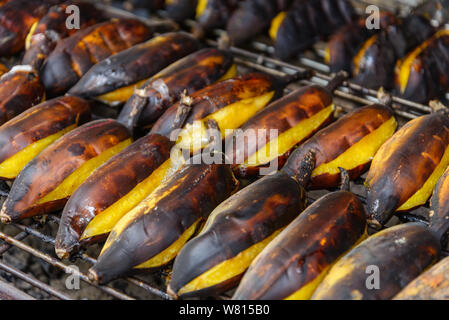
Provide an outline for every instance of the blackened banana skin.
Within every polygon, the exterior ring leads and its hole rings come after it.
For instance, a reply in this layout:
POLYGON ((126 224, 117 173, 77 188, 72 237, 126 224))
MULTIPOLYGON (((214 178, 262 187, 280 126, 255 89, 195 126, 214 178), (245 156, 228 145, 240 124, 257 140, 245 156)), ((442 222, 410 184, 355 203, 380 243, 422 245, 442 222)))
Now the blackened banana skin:
POLYGON ((197 25, 195 26, 195 30, 206 32, 212 29, 217 28, 221 28, 225 27, 227 22, 235 9, 237 8, 239 0, 207 0, 207 4, 205 9, 200 15, 196 17, 197 25))
MULTIPOLYGON (((337 159, 343 155, 360 141, 377 130, 394 116, 393 110, 383 105, 375 104, 357 109, 347 114, 328 126, 321 130, 301 145, 292 153, 283 169, 285 171, 292 175, 297 173, 302 159, 307 152, 312 149, 316 151, 316 169, 337 159)), ((314 174, 311 178, 308 188, 315 189, 324 189, 337 187, 341 182, 339 173, 331 173, 327 170, 319 174, 314 174)), ((350 163, 351 167, 345 167, 349 175, 352 180, 357 178, 368 169, 371 162, 371 158, 375 154, 371 153, 369 158, 364 161, 357 159, 350 163)), ((395 122, 392 126, 396 127, 395 122)))
POLYGON ((446 169, 445 173, 441 177, 436 186, 432 197, 430 201, 431 205, 431 210, 429 213, 429 219, 430 223, 429 228, 435 231, 440 238, 442 239, 442 243, 445 244, 449 241, 446 234, 449 230, 449 169, 446 169))
MULTIPOLYGON (((417 191, 422 189, 424 185, 443 159, 449 146, 449 118, 445 114, 439 112, 420 117, 409 122, 398 131, 380 148, 373 161, 365 183, 367 190, 367 207, 372 226, 377 228, 386 224, 396 210, 400 209, 417 191)), ((427 186, 429 197, 437 181, 433 185, 427 186)))
POLYGON ((81 1, 73 1, 51 7, 47 14, 38 21, 33 33, 28 35, 29 41, 26 52, 22 60, 22 64, 30 65, 36 70, 40 70, 42 64, 54 48, 58 41, 69 36, 82 29, 100 22, 106 20, 105 14, 100 10, 96 8, 93 4, 81 1), (80 12, 79 30, 75 28, 69 29, 65 26, 69 15, 66 11, 70 5, 76 5, 80 12))
POLYGON ((248 269, 234 295, 232 299, 243 300, 309 299, 317 283, 311 288, 306 287, 313 281, 319 279, 334 262, 360 240, 366 231, 366 213, 362 203, 353 193, 346 191, 338 191, 326 195, 315 202, 302 213, 267 246, 257 257, 248 269))
POLYGON ((360 57, 354 59, 353 72, 353 81, 361 85, 371 88, 377 89, 383 87, 390 90, 394 89, 394 82, 395 76, 394 72, 396 62, 406 56, 406 54, 433 35, 436 31, 427 18, 417 15, 410 15, 397 23, 389 26, 373 37, 377 37, 367 41, 361 50, 360 57), (367 42, 371 40, 375 40, 371 43, 367 42))
POLYGON ((0 56, 11 56, 21 51, 25 45, 25 39, 33 24, 38 21, 39 18, 46 14, 47 11, 51 6, 62 2, 63 0, 12 0, 0 7, 0 56))
POLYGON ((438 32, 430 39, 422 44, 420 48, 415 49, 420 52, 413 52, 406 56, 402 62, 398 62, 395 75, 395 89, 396 93, 406 99, 412 100, 421 103, 425 103, 441 96, 446 92, 449 87, 449 79, 446 72, 449 68, 449 30, 443 30, 438 32), (402 80, 402 73, 408 71, 408 76, 402 80), (412 59, 412 61, 407 61, 407 59, 412 59), (402 70, 406 68, 409 70, 402 70))
POLYGON ((320 286, 316 290, 312 299, 321 300, 384 300, 391 299, 403 288, 437 260, 440 254, 440 243, 436 235, 424 225, 417 223, 407 223, 386 229, 372 236, 353 249, 334 265, 320 286), (378 268, 379 287, 375 289, 367 285, 368 277, 373 274, 373 266, 378 268))
POLYGON ((36 71, 31 69, 29 66, 17 66, 12 68, 9 72, 3 75, 0 79, 0 125, 12 119, 24 111, 42 102, 45 98, 45 89, 36 71))
POLYGON ((153 29, 138 20, 132 19, 114 19, 109 21, 97 24, 80 31, 65 39, 60 40, 45 62, 40 73, 48 95, 53 96, 61 95, 71 88, 92 66, 110 56, 151 38, 153 34, 153 29))
POLYGON ((356 14, 355 10, 349 1, 343 0, 314 0, 310 1, 296 1, 288 11, 276 34, 275 55, 284 60, 291 58, 295 55, 312 46, 317 40, 328 37, 340 27, 352 21, 356 18, 356 14))
POLYGON ((106 283, 117 277, 129 272, 133 268, 159 254, 175 242, 190 227, 200 220, 205 220, 215 207, 230 196, 237 189, 237 182, 234 177, 230 166, 219 164, 208 165, 204 164, 191 164, 183 167, 173 175, 138 206, 128 213, 113 229, 97 262, 89 271, 89 279, 99 283, 106 283))
POLYGON ((86 98, 92 98, 138 82, 147 79, 177 60, 197 50, 199 46, 197 40, 190 35, 184 32, 176 32, 163 34, 152 39, 144 43, 139 44, 112 56, 98 63, 87 72, 68 93, 74 95, 86 98))
POLYGON ((165 11, 166 16, 171 19, 178 22, 182 22, 187 19, 193 18, 195 15, 198 0, 172 0, 168 1, 166 0, 165 11))
POLYGON ((82 246, 86 246, 96 242, 101 238, 106 238, 107 234, 97 237, 91 237, 81 240, 82 235, 93 218, 127 195, 130 191, 154 172, 170 155, 170 150, 173 144, 166 138, 159 135, 148 135, 138 140, 118 154, 110 159, 103 165, 92 173, 84 183, 80 185, 70 198, 62 213, 59 229, 55 241, 55 248, 58 256, 65 257, 76 251, 82 246))
MULTIPOLYGON (((261 95, 274 90, 279 93, 285 87, 282 85, 278 85, 276 79, 266 74, 260 73, 251 73, 216 83, 197 91, 190 95, 191 100, 192 98, 191 110, 184 124, 192 124, 195 120, 199 120, 227 106, 244 99, 261 95)), ((158 119, 151 129, 151 133, 157 133, 169 137, 174 125, 180 102, 177 103, 168 108, 166 112, 158 119)))
POLYGON ((326 51, 326 63, 328 63, 330 67, 330 71, 334 73, 343 70, 350 73, 352 70, 352 63, 353 59, 364 43, 372 36, 378 33, 392 24, 397 22, 397 18, 392 14, 388 12, 382 12, 380 19, 380 29, 368 29, 366 25, 367 18, 365 17, 354 21, 342 27, 334 34, 330 37, 326 51))
POLYGON ((130 1, 133 6, 133 8, 145 8, 151 11, 151 12, 162 9, 164 7, 165 1, 166 0, 130 0, 130 1))
POLYGON ((229 37, 234 44, 242 44, 266 30, 269 26, 272 19, 281 11, 286 10, 292 1, 292 0, 250 0, 241 2, 240 6, 236 9, 231 17, 228 21, 226 29, 229 37))
POLYGON ((446 257, 411 282, 400 292, 392 299, 396 300, 449 300, 449 257, 446 257))
MULTIPOLYGON (((225 201, 213 211, 202 233, 187 243, 176 258, 172 275, 169 286, 169 292, 176 297, 180 289, 199 276, 219 264, 235 257, 252 246, 261 242, 286 226, 305 208, 307 201, 306 192, 296 181, 283 172, 279 172, 274 175, 267 176, 248 186, 225 201)), ((212 286, 189 292, 180 295, 181 298, 193 296, 203 296, 217 295, 237 285, 243 272, 233 277, 220 282, 212 286)), ((230 264, 227 268, 233 268, 230 264)))
POLYGON ((56 188, 73 172, 89 160, 118 144, 130 139, 130 134, 124 126, 111 119, 103 119, 87 123, 66 134, 52 144, 26 165, 12 185, 11 190, 3 205, 0 216, 2 222, 7 223, 38 215, 49 213, 63 208, 68 199, 66 198, 40 203, 38 202, 56 188))
POLYGON ((229 52, 211 48, 206 48, 191 54, 184 58, 175 62, 163 70, 147 81, 139 88, 138 93, 134 93, 126 103, 119 115, 118 121, 124 124, 129 128, 140 127, 145 127, 152 124, 174 103, 179 99, 180 95, 184 92, 189 95, 219 80, 231 67, 233 63, 233 57, 229 52))

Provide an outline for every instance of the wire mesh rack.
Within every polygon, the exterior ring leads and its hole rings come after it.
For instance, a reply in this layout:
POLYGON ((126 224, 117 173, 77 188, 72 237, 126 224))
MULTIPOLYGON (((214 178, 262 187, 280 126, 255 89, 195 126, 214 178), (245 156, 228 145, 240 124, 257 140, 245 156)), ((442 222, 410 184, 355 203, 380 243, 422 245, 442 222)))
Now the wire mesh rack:
MULTIPOLYGON (((0 269, 4 276, 22 281, 43 294, 45 298, 67 300, 74 299, 73 291, 68 290, 62 286, 56 286, 50 281, 43 281, 34 276, 32 272, 25 272, 16 266, 5 261, 4 256, 12 250, 17 250, 28 255, 46 265, 67 275, 73 275, 77 277, 85 284, 101 292, 100 298, 107 298, 128 300, 137 299, 170 299, 165 290, 169 270, 163 270, 150 275, 137 275, 117 280, 106 286, 96 285, 89 280, 85 270, 97 261, 93 256, 98 250, 91 254, 84 252, 79 253, 66 262, 57 259, 52 249, 54 242, 54 236, 59 221, 58 214, 52 214, 38 221, 34 220, 13 224, 5 229, 0 228, 0 269)), ((313 84, 325 85, 333 77, 328 72, 328 67, 322 61, 322 55, 319 49, 313 50, 312 54, 303 56, 293 63, 284 62, 272 57, 273 48, 268 41, 258 39, 245 48, 230 47, 240 71, 247 72, 251 70, 264 72, 276 76, 280 76, 310 69, 315 72, 313 77, 299 82, 289 86, 286 90, 291 90, 302 85, 313 84)), ((335 92, 336 99, 335 103, 342 114, 360 106, 377 102, 377 91, 362 87, 346 80, 335 92)), ((431 107, 392 96, 394 111, 402 123, 417 117, 431 112, 431 107)), ((3 281, 0 273, 0 299, 30 299, 34 297, 3 281)), ((412 212, 402 214, 393 219, 393 224, 402 222, 415 221, 427 223, 428 217, 428 207, 424 206, 412 212)), ((365 199, 363 177, 351 183, 352 190, 364 203, 365 199)), ((118 16, 135 16, 131 13, 107 6, 99 5, 111 14, 118 16)), ((313 191, 309 195, 309 202, 312 202, 330 190, 313 191)), ((0 187, 0 197, 4 198, 8 194, 9 188, 4 182, 0 187)), ((210 46, 217 46, 217 41, 213 39, 205 39, 206 44, 210 46)), ((222 299, 229 299, 229 294, 218 297, 222 299)), ((449 255, 449 251, 445 250, 443 255, 449 255)), ((220 34, 219 29, 215 35, 220 34)))

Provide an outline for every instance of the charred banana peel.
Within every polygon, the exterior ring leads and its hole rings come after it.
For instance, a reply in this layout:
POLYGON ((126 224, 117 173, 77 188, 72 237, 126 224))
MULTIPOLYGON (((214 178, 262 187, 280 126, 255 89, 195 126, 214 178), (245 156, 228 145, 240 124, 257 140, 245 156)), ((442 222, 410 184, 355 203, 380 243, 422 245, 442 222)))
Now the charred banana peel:
POLYGON ((407 223, 386 229, 370 237, 352 250, 335 264, 313 295, 312 299, 321 300, 385 300, 393 297, 411 281, 436 262, 440 254, 440 245, 438 237, 431 231, 423 225, 418 223, 407 223), (376 273, 380 281, 369 283, 367 270, 376 273))
POLYGON ((352 72, 352 61, 367 40, 386 28, 392 24, 397 23, 397 18, 392 14, 388 12, 381 12, 380 19, 380 29, 368 29, 366 25, 367 17, 360 18, 344 26, 331 36, 328 42, 325 53, 325 61, 330 67, 330 72, 337 72, 343 70, 348 72, 352 72))
MULTIPOLYGON (((360 200, 352 192, 342 190, 325 195, 316 201, 303 212, 266 246, 251 264, 241 281, 232 299, 245 300, 305 300, 310 299, 315 290, 338 259, 366 237, 366 212, 360 200)), ((344 187, 347 188, 349 179, 346 177, 344 187)))
POLYGON ((410 283, 400 292, 394 297, 394 300, 449 300, 449 257, 447 257, 435 265, 430 269, 422 274, 410 283))
POLYGON ((449 87, 449 79, 447 76, 447 71, 449 67, 449 30, 441 30, 410 53, 403 59, 396 64, 395 77, 396 90, 403 98, 423 103, 425 103, 432 99, 440 96, 446 92, 449 87))
POLYGON ((29 162, 47 147, 68 132, 74 129, 78 126, 90 121, 91 115, 89 103, 80 98, 68 96, 64 96, 44 102, 29 109, 13 119, 0 126, 0 178, 7 180, 15 179, 20 172, 25 166, 29 162))
MULTIPOLYGON (((153 30, 148 26, 138 20, 132 19, 114 19, 109 21, 97 24, 79 31, 67 38, 60 40, 55 47, 46 60, 42 68, 41 73, 42 80, 49 95, 54 96, 60 95, 64 93, 77 83, 80 78, 94 65, 110 56, 151 38, 153 34, 153 30)), ((104 81, 109 79, 107 76, 104 81)))
POLYGON ((158 135, 148 135, 138 140, 121 152, 111 158, 89 176, 75 191, 64 208, 55 242, 55 248, 57 255, 61 258, 66 258, 83 246, 105 239, 113 227, 122 217, 151 193, 161 182, 170 166, 169 156, 172 143, 165 137, 158 135))
POLYGON ((124 126, 114 120, 107 120, 94 121, 83 125, 69 132, 45 149, 25 166, 19 174, 11 187, 11 191, 6 199, 0 212, 0 220, 4 223, 8 223, 21 220, 28 217, 39 215, 62 209, 70 196, 83 181, 98 167, 110 158, 132 143, 130 134, 124 126))
POLYGON ((433 193, 430 203, 429 222, 429 228, 436 232, 436 234, 441 238, 443 246, 444 245, 448 244, 448 233, 449 229, 449 167, 441 177, 438 182, 433 193))
MULTIPOLYGON (((300 144, 320 129, 333 121, 334 117, 333 91, 343 83, 347 76, 347 72, 340 72, 330 80, 326 87, 314 85, 302 87, 281 99, 273 103, 249 120, 235 132, 228 140, 226 146, 227 157, 233 162, 235 174, 241 177, 247 177, 268 174, 278 167, 282 167, 296 145, 300 144)), ((297 159, 301 162, 307 152, 297 159)))
POLYGON ((203 0, 165 0, 165 13, 167 17, 175 21, 180 22, 185 21, 183 20, 194 18, 198 2, 203 0))
POLYGON ((11 56, 21 51, 25 46, 26 37, 35 22, 36 23, 46 13, 51 6, 62 2, 62 0, 49 0, 45 1, 29 0, 11 0, 0 7, 0 56, 11 56))
POLYGON ((233 13, 227 23, 226 29, 227 33, 225 37, 220 40, 227 45, 230 43, 238 45, 250 40, 254 37, 264 32, 269 26, 272 19, 279 13, 287 9, 294 0, 249 0, 247 1, 241 1, 237 9, 233 13))
POLYGON ((381 147, 373 159, 365 184, 367 191, 367 207, 370 218, 370 224, 377 229, 386 224, 396 211, 407 211, 426 203, 439 179, 449 165, 449 117, 443 112, 435 112, 435 113, 417 118, 407 123, 386 142, 381 147))
POLYGON ((316 167, 313 172, 310 181, 309 188, 316 189, 323 189, 337 187, 340 183, 340 168, 345 169, 352 180, 358 178, 362 173, 368 169, 371 161, 379 149, 394 133, 397 127, 397 123, 392 110, 386 106, 375 104, 376 105, 366 106, 351 112, 342 117, 332 124, 323 129, 301 145, 292 153, 283 169, 293 176, 297 171, 301 160, 308 151, 312 149, 316 151, 316 167))
MULTIPOLYGON (((300 88, 288 95, 272 103, 249 120, 242 126, 228 139, 226 151, 227 155, 234 165, 235 174, 241 177, 258 175, 260 168, 268 166, 273 160, 278 162, 278 166, 282 167, 293 148, 333 120, 335 108, 331 91, 317 85, 313 85, 300 88), (250 137, 251 133, 255 133, 251 141, 245 143, 245 137, 250 137)), ((298 160, 301 161, 305 154, 298 160)))
POLYGON ((199 37, 203 36, 207 31, 218 28, 225 28, 227 22, 238 5, 239 0, 199 0, 196 9, 196 24, 193 32, 199 37))
POLYGON ((0 79, 0 125, 10 120, 24 111, 44 101, 45 99, 45 89, 36 71, 29 66, 15 66, 7 73, 2 75, 0 79))
POLYGON ((250 264, 269 242, 274 238, 294 219, 305 209, 307 202, 306 192, 304 188, 313 169, 314 163, 314 155, 311 151, 303 160, 302 166, 303 170, 298 176, 298 180, 293 179, 283 172, 279 172, 265 177, 243 189, 223 202, 212 212, 200 234, 187 243, 176 258, 168 290, 173 297, 185 297, 205 295, 217 295, 236 285, 250 264))
POLYGON ((236 76, 236 67, 233 63, 233 57, 229 52, 211 48, 207 48, 196 52, 172 64, 154 76, 143 84, 140 88, 135 90, 134 93, 126 103, 118 117, 118 121, 124 124, 129 128, 139 127, 140 128, 150 126, 170 107, 179 99, 182 93, 189 95, 220 80, 226 80, 236 76))
POLYGON ((275 55, 284 60, 291 58, 296 55, 309 48, 316 42, 321 39, 329 36, 336 30, 354 20, 357 16, 355 10, 350 1, 344 0, 322 0, 318 1, 312 0, 307 0, 303 1, 295 1, 288 11, 284 11, 280 13, 273 19, 270 30, 270 36, 275 42, 275 55))
POLYGON ((436 31, 428 19, 422 16, 413 14, 403 19, 398 19, 396 23, 391 24, 378 33, 369 38, 362 46, 353 60, 353 66, 352 70, 353 76, 353 81, 363 86, 376 89, 383 87, 389 90, 394 89, 394 83, 395 65, 397 61, 405 57, 411 51, 434 34, 436 31))
POLYGON ((27 36, 25 46, 26 52, 22 60, 22 64, 31 65, 34 69, 39 70, 45 60, 54 48, 59 40, 67 37, 73 34, 77 31, 85 28, 105 20, 106 18, 102 11, 96 8, 93 4, 80 1, 75 1, 70 3, 65 3, 51 7, 47 14, 33 24, 30 31, 27 36), (77 6, 82 14, 80 14, 79 28, 68 29, 66 25, 67 15, 66 11, 69 6, 73 4, 77 6))
POLYGON ((114 105, 126 102, 131 96, 135 87, 139 87, 144 82, 158 72, 172 63, 197 50, 199 47, 197 40, 187 33, 183 32, 174 32, 160 35, 149 40, 113 55, 108 58, 97 63, 70 89, 68 93, 85 98, 95 98, 105 103, 114 105))
POLYGON ((219 164, 192 164, 184 166, 164 182, 137 206, 128 213, 115 225, 110 234, 95 265, 89 271, 89 278, 93 281, 99 283, 105 283, 130 271, 134 268, 141 269, 153 269, 162 267, 174 259, 185 244, 202 225, 214 208, 230 196, 236 191, 238 184, 229 165, 219 164))

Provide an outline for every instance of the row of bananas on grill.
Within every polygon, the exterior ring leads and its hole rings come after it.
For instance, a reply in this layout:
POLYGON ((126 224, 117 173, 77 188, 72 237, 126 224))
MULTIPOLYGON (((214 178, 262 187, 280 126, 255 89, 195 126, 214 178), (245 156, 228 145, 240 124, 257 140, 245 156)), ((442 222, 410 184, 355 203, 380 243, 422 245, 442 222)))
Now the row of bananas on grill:
MULTIPOLYGON (((219 295, 235 287, 234 299, 410 299, 447 296, 447 283, 437 282, 447 270, 447 260, 439 261, 449 228, 449 209, 446 199, 449 195, 449 119, 445 108, 435 103, 433 113, 413 120, 400 128, 389 98, 338 116, 334 92, 348 78, 346 73, 336 73, 326 86, 304 85, 284 95, 288 84, 309 78, 314 74, 306 71, 279 77, 258 72, 240 74, 232 55, 228 50, 203 47, 197 37, 181 31, 168 30, 156 35, 155 28, 134 19, 111 19, 95 12, 96 8, 76 2, 91 12, 76 33, 63 29, 66 2, 41 13, 29 27, 29 37, 23 37, 23 65, 6 69, 0 80, 0 95, 4 97, 0 106, 0 178, 12 185, 0 212, 0 222, 9 223, 61 211, 61 219, 55 242, 57 257, 67 258, 95 243, 105 243, 96 263, 89 271, 89 278, 100 285, 131 273, 157 270, 174 265, 166 291, 175 298, 219 295), (429 227, 419 223, 407 223, 391 227, 369 236, 368 230, 385 228, 394 214, 424 205, 431 196, 429 227), (349 183, 369 171, 365 183, 367 191, 366 203, 350 191, 349 183), (101 102, 120 110, 117 119, 98 119, 94 109, 101 102), (366 287, 367 268, 377 266, 382 285, 378 291, 366 287), (309 190, 334 188, 342 189, 329 193, 309 205, 309 190), (279 170, 270 167, 274 162, 279 170)), ((352 8, 344 1, 335 1, 340 16, 331 16, 326 1, 306 2, 308 11, 326 15, 307 16, 312 21, 325 21, 313 37, 329 37, 328 29, 353 19, 352 8)), ((268 8, 250 1, 239 4, 229 1, 240 17, 264 18, 255 12, 268 8)), ((287 1, 277 1, 263 14, 275 16, 289 5, 287 1)), ((205 15, 214 2, 199 1, 192 6, 205 15)), ((289 13, 279 16, 278 38, 289 13)), ((24 0, 11 0, 0 8, 0 17, 5 6, 24 0)))
POLYGON ((166 15, 178 21, 189 19, 195 19, 194 33, 201 36, 213 29, 220 28, 226 31, 220 40, 225 45, 243 45, 259 34, 268 34, 274 42, 274 54, 284 60, 290 59, 310 48, 320 40, 327 41, 325 60, 333 73, 343 70, 351 73, 353 81, 366 87, 377 89, 383 87, 391 90, 407 99, 425 103, 444 94, 449 87, 449 82, 446 75, 449 37, 447 29, 435 28, 428 17, 436 15, 434 8, 421 7, 405 18, 399 17, 391 13, 380 11, 379 16, 359 15, 349 0, 342 0, 248 0, 244 1, 230 0, 180 0, 165 2, 166 15))

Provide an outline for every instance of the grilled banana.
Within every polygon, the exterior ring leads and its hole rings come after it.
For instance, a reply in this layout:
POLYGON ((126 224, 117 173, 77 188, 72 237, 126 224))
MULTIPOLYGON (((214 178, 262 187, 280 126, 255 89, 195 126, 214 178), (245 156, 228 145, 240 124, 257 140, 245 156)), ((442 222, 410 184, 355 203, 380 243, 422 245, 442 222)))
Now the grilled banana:
POLYGON ((55 47, 58 41, 67 37, 73 34, 77 31, 85 28, 105 20, 106 18, 102 11, 98 9, 92 4, 81 1, 74 1, 76 2, 65 3, 51 7, 47 14, 33 24, 29 33, 26 38, 25 46, 26 52, 22 60, 22 64, 30 65, 36 70, 40 69, 44 61, 55 47), (74 28, 72 29, 67 28, 66 23, 68 16, 66 11, 70 5, 76 5, 80 11, 79 22, 79 29, 74 28))
POLYGON ((64 96, 44 102, 29 109, 13 119, 0 126, 0 178, 8 180, 15 179, 20 172, 25 166, 29 162, 47 147, 63 135, 80 125, 90 120, 91 116, 90 108, 88 103, 82 99, 69 96, 64 96))
POLYGON ((407 211, 426 203, 439 179, 449 164, 449 119, 445 113, 437 112, 432 114, 420 117, 409 122, 393 135, 379 150, 373 159, 365 184, 367 191, 367 206, 370 217, 370 224, 375 228, 385 225, 392 216, 395 211, 407 211))
POLYGON ((355 10, 350 1, 344 0, 306 0, 304 1, 295 1, 288 11, 279 13, 273 20, 270 30, 270 36, 275 42, 275 55, 284 60, 291 58, 295 55, 309 48, 320 39, 328 37, 339 28, 352 21, 357 17, 355 10))
POLYGON ((227 33, 226 37, 228 37, 227 41, 230 41, 235 44, 242 44, 265 31, 269 26, 272 19, 280 12, 287 9, 290 4, 294 0, 249 0, 247 1, 242 1, 233 13, 227 23, 226 29, 227 33))
POLYGON ((0 212, 0 220, 4 223, 8 223, 29 217, 49 213, 63 208, 69 197, 80 184, 98 167, 114 155, 122 150, 131 143, 130 133, 124 126, 113 120, 106 119, 87 123, 69 132, 45 149, 25 166, 14 182, 0 212))
POLYGON ((194 93, 188 98, 189 106, 185 106, 185 99, 170 107, 153 126, 151 133, 158 133, 169 137, 174 129, 181 129, 177 134, 179 147, 188 150, 197 151, 207 145, 207 125, 209 121, 215 122, 223 139, 233 130, 238 128, 266 106, 274 97, 281 93, 286 84, 295 80, 296 76, 281 78, 276 78, 260 73, 254 73, 219 82, 194 93), (178 118, 179 114, 184 115, 178 118))
POLYGON ((313 203, 290 224, 271 242, 266 246, 249 267, 232 298, 248 300, 263 299, 276 300, 280 299, 295 300, 306 300, 310 298, 331 267, 338 259, 366 236, 366 213, 362 203, 352 192, 342 190, 328 194, 313 203))
POLYGON ((41 74, 42 80, 49 95, 54 96, 62 94, 72 87, 92 66, 114 54, 129 48, 136 44, 140 43, 151 38, 153 33, 150 27, 137 20, 131 19, 113 19, 113 20, 97 24, 77 32, 71 36, 58 42, 55 48, 48 57, 42 68, 41 74))
POLYGON ((396 92, 404 98, 424 103, 445 93, 449 87, 449 79, 447 76, 447 71, 449 67, 449 30, 441 30, 432 37, 423 43, 397 63, 395 73, 396 92))
POLYGON ((352 72, 352 61, 363 45, 368 39, 377 34, 382 30, 386 29, 391 24, 397 23, 397 18, 392 14, 388 12, 381 12, 380 21, 380 29, 368 29, 366 25, 367 18, 366 17, 358 19, 342 27, 334 34, 330 38, 326 48, 325 61, 330 67, 330 72, 337 72, 343 70, 348 72, 352 72))
POLYGON ((175 297, 184 297, 204 295, 217 295, 236 285, 250 264, 265 246, 283 229, 305 209, 307 202, 306 190, 302 187, 307 183, 314 166, 314 156, 312 152, 303 159, 303 170, 298 176, 298 182, 283 172, 278 172, 273 175, 266 176, 235 194, 223 202, 212 212, 200 234, 186 244, 175 260, 173 271, 169 285, 168 292, 175 297))
POLYGON ((208 31, 212 29, 219 28, 224 28, 227 22, 238 5, 239 0, 199 0, 196 9, 196 24, 194 28, 194 32, 197 36, 201 36, 208 31))
POLYGON ((78 188, 70 198, 63 211, 55 243, 56 254, 61 258, 67 258, 70 254, 76 252, 82 246, 96 242, 105 238, 116 223, 123 216, 151 193, 161 182, 170 165, 170 161, 166 161, 169 157, 172 144, 167 138, 159 135, 148 135, 138 140, 121 152, 111 158, 99 168, 92 173, 78 188))
POLYGON ((390 299, 404 287, 438 259, 440 252, 439 239, 429 229, 418 223, 407 223, 386 229, 370 237, 352 250, 335 264, 313 295, 312 299, 321 300, 381 300, 390 299), (378 276, 378 280, 370 279, 370 275, 378 276))
POLYGON ((274 160, 278 162, 278 167, 282 167, 293 148, 312 135, 321 128, 332 122, 334 114, 334 107, 332 93, 326 88, 315 85, 299 88, 286 96, 274 102, 258 113, 237 130, 235 134, 228 139, 226 150, 227 155, 234 165, 235 174, 242 177, 258 175, 260 167, 265 166, 274 160), (271 132, 277 133, 273 136, 271 132))
POLYGON ((208 48, 196 52, 174 63, 157 74, 147 81, 137 90, 134 93, 124 106, 117 120, 124 124, 129 128, 140 127, 145 127, 152 124, 171 106, 178 100, 183 92, 191 94, 219 80, 236 76, 236 69, 234 64, 232 55, 228 52, 212 48, 208 48))
POLYGON ((183 32, 174 32, 160 35, 149 40, 113 55, 106 59, 96 64, 70 89, 68 93, 85 98, 96 98, 103 102, 110 104, 124 103, 131 97, 134 88, 139 86, 149 78, 161 70, 177 60, 197 50, 199 46, 198 42, 190 34, 183 32))
POLYGON ((435 29, 427 18, 417 15, 411 15, 402 20, 398 18, 397 22, 390 25, 379 33, 372 36, 365 42, 353 60, 353 66, 352 70, 354 82, 367 87, 376 89, 382 87, 389 89, 394 89, 394 75, 396 62, 404 57, 412 50, 435 33, 435 29))
POLYGON ((382 105, 377 104, 357 109, 347 114, 332 124, 318 132, 311 138, 298 147, 291 155, 283 169, 291 175, 296 174, 300 166, 301 160, 308 151, 312 149, 316 151, 316 165, 310 181, 309 188, 318 189, 323 189, 337 187, 340 183, 340 168, 347 170, 351 179, 357 179, 364 171, 368 169, 372 159, 384 142, 393 135, 397 127, 397 123, 391 109, 382 105))
POLYGON ((62 2, 64 0, 11 0, 0 7, 0 56, 11 56, 21 51, 25 46, 26 37, 35 22, 46 13, 51 6, 62 2))
POLYGON ((0 78, 0 125, 5 123, 29 108, 42 102, 45 98, 45 89, 36 71, 28 66, 15 66, 7 73, 0 78))
POLYGON ((164 182, 143 201, 122 218, 113 228, 101 253, 96 263, 89 271, 89 277, 93 282, 105 283, 128 272, 133 268, 152 269, 161 267, 173 260, 185 244, 195 233, 215 207, 235 192, 238 184, 233 175, 230 166, 221 164, 193 164, 184 166, 164 182))

